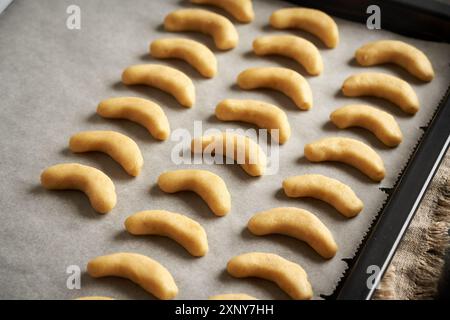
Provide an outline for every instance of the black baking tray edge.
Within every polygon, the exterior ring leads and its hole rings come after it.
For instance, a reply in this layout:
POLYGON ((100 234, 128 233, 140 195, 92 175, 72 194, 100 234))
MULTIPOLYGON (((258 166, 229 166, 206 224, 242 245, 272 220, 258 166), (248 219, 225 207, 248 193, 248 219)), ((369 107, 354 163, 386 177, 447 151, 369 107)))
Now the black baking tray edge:
MULTIPOLYGON (((400 174, 392 189, 380 188, 390 195, 379 212, 368 233, 361 244, 354 258, 345 260, 348 264, 348 268, 342 277, 332 296, 322 296, 322 298, 344 300, 371 299, 374 292, 389 264, 423 197, 450 144, 450 86, 441 101, 428 125, 422 128, 424 132, 414 149, 408 163, 400 174), (368 278, 374 273, 370 271, 369 266, 378 266, 380 271, 371 286, 367 285, 368 278)), ((316 8, 335 16, 354 21, 365 23, 368 16, 366 12, 367 6, 375 4, 381 8, 381 27, 407 36, 428 40, 444 42, 450 42, 450 5, 433 1, 413 0, 385 0, 381 1, 351 0, 287 0, 300 6, 316 8)))

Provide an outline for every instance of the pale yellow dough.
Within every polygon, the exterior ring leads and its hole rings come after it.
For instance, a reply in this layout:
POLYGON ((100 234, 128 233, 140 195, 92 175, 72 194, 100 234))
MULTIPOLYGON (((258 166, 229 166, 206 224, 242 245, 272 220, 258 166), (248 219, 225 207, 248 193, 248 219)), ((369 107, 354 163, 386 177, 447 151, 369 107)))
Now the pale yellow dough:
POLYGON ((70 138, 69 147, 72 152, 79 153, 94 151, 102 152, 107 154, 121 165, 129 175, 138 176, 144 163, 141 152, 137 144, 130 138, 120 133, 113 131, 86 131, 75 134, 70 138))
POLYGON ((323 70, 323 62, 319 51, 315 45, 306 39, 291 35, 270 35, 268 36, 263 36, 256 38, 253 42, 253 49, 254 53, 260 56, 269 55, 280 55, 294 59, 296 61, 305 68, 306 71, 311 75, 318 76, 323 70))
POLYGON ((104 214, 112 210, 116 204, 117 200, 115 191, 115 187, 111 179, 101 171, 95 168, 75 163, 66 163, 52 166, 43 171, 41 175, 41 183, 44 188, 53 190, 72 189, 79 190, 85 193, 88 197, 93 208, 98 212, 104 214))
POLYGON ((216 106, 215 112, 217 119, 224 121, 240 121, 254 124, 261 128, 267 129, 269 134, 273 130, 278 130, 278 142, 283 145, 289 138, 291 134, 291 129, 285 112, 277 106, 262 101, 254 100, 243 100, 227 99, 222 101, 216 106))
POLYGON ((191 149, 192 153, 207 153, 212 154, 217 153, 233 159, 251 176, 262 176, 265 172, 267 160, 264 152, 256 142, 246 136, 230 133, 223 132, 222 134, 206 136, 203 136, 199 138, 194 138, 191 143, 191 149))
POLYGON ((311 299, 313 295, 312 287, 308 280, 307 274, 301 266, 283 258, 275 254, 255 252, 238 255, 230 259, 227 265, 227 271, 233 276, 238 278, 249 277, 256 277, 268 280, 275 283, 292 298, 296 300, 302 300, 311 299))
POLYGON ((368 43, 359 48, 355 53, 355 57, 358 63, 363 66, 370 66, 387 63, 393 63, 400 66, 419 79, 428 82, 434 78, 434 71, 431 62, 424 53, 415 47, 402 41, 390 40, 382 40, 368 43))
POLYGON ((198 194, 208 205, 215 215, 220 216, 226 215, 231 210, 231 197, 225 183, 221 177, 207 170, 200 170, 191 169, 187 170, 178 170, 165 172, 158 177, 158 186, 165 192, 172 193, 183 191, 192 191, 198 194))
POLYGON ((308 211, 299 208, 287 207, 280 207, 257 213, 248 221, 247 227, 252 233, 259 236, 271 234, 281 234, 289 236, 308 243, 316 252, 326 259, 334 257, 338 249, 338 247, 329 229, 314 215, 308 211))
POLYGON ((319 174, 307 174, 303 175, 290 177, 284 180, 282 184, 285 194, 289 197, 309 197, 321 200, 331 205, 344 216, 349 218, 358 215, 362 210, 364 206, 362 201, 361 201, 350 187, 339 181, 319 174))
POLYGON ((180 9, 169 14, 165 17, 164 24, 165 30, 177 32, 188 31, 192 31, 207 34, 213 37, 216 47, 221 50, 228 50, 237 46, 239 39, 238 34, 233 24, 226 17, 207 10, 199 9, 180 9))
POLYGON ((238 82, 239 87, 246 90, 260 88, 270 88, 281 92, 292 99, 299 109, 308 110, 312 107, 313 103, 312 93, 309 85, 305 78, 298 73, 290 69, 277 67, 253 67, 245 70, 238 75, 237 84, 238 82))
POLYGON ((167 38, 165 39, 159 39, 152 42, 150 46, 150 54, 156 58, 176 58, 184 60, 192 66, 203 76, 207 78, 211 78, 215 76, 217 72, 217 61, 212 51, 206 46, 196 41, 184 38, 167 38))
POLYGON ((128 217, 125 222, 125 227, 128 232, 134 235, 158 235, 167 237, 174 240, 182 246, 192 255, 198 257, 204 256, 208 251, 208 246, 207 235, 203 227, 196 221, 184 215, 163 210, 148 210, 144 211, 138 212, 128 217))
POLYGON ((339 137, 328 137, 305 145, 304 149, 304 153, 307 159, 312 162, 333 161, 343 162, 356 168, 373 180, 377 182, 381 181, 385 176, 385 169, 383 161, 379 155, 370 147, 364 143, 355 139, 339 137))
POLYGON ((162 140, 166 140, 170 134, 170 126, 167 118, 164 112, 159 105, 149 100, 135 97, 118 97, 104 100, 100 102, 97 108, 97 114, 105 118, 118 119, 126 119, 137 123, 145 127, 155 139, 162 140))
POLYGON ((176 69, 167 66, 154 64, 145 64, 141 65, 134 65, 125 69, 122 75, 122 82, 127 85, 145 85, 157 88, 170 94, 175 97, 180 104, 185 107, 192 107, 195 102, 195 88, 190 78, 182 72, 176 69))
POLYGON ((419 101, 416 94, 410 85, 405 81, 397 77, 381 73, 362 73, 348 77, 343 84, 342 89, 343 94, 350 97, 365 96, 373 96, 385 99, 397 105, 405 112, 411 114, 415 114, 419 109, 419 101))
POLYGON ((87 271, 89 275, 95 278, 114 276, 128 279, 142 287, 142 288, 156 297, 163 300, 173 299, 178 293, 178 288, 171 274, 166 268, 156 261, 144 255, 133 253, 121 252, 95 258, 89 261, 87 267, 87 271))
POLYGON ((210 300, 258 300, 258 299, 252 296, 245 294, 241 293, 237 293, 235 294, 232 293, 228 294, 224 294, 211 296, 207 299, 210 300))
POLYGON ((233 16, 237 20, 243 23, 247 23, 251 22, 254 18, 254 13, 252 4, 252 0, 191 0, 191 3, 198 4, 210 5, 218 7, 223 9, 233 16))
POLYGON ((398 146, 402 142, 403 136, 400 128, 394 117, 388 113, 377 108, 366 105, 348 105, 337 109, 330 114, 330 119, 338 128, 343 129, 356 126, 364 128, 370 131, 381 141, 386 145, 392 147, 398 146))
POLYGON ((328 48, 335 48, 339 42, 339 35, 338 28, 334 20, 328 15, 320 10, 304 8, 285 8, 276 11, 271 15, 270 20, 271 26, 277 29, 299 29, 304 30, 318 37, 328 48))

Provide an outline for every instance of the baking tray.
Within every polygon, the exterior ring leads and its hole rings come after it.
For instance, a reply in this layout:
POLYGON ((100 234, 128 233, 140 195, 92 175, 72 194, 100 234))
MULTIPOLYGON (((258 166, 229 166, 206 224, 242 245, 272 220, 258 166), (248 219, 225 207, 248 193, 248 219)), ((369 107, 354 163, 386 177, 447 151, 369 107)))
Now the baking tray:
MULTIPOLYGON (((424 195, 449 146, 450 140, 450 104, 449 89, 438 106, 432 119, 428 125, 422 127, 424 133, 417 145, 408 163, 398 178, 393 188, 383 189, 390 194, 377 218, 355 257, 347 260, 349 267, 333 295, 328 298, 347 299, 370 299, 388 266, 424 195), (380 271, 371 286, 367 285, 368 276, 373 274, 372 266, 380 266, 380 271)), ((450 3, 446 4, 435 1, 401 0, 369 1, 362 0, 312 1, 308 0, 298 1, 290 1, 299 5, 320 9, 336 16, 366 24, 367 19, 366 8, 371 5, 379 5, 382 18, 382 28, 387 29, 411 37, 429 40, 446 42, 450 42, 450 3), (408 19, 398 19, 401 15, 408 19)))
POLYGON ((186 1, 159 1, 137 0, 126 6, 119 0, 76 1, 82 11, 82 28, 78 31, 65 29, 66 8, 73 3, 69 0, 47 0, 35 1, 15 0, 0 17, 1 137, 0 203, 2 208, 0 230, 0 298, 71 299, 83 295, 106 295, 121 299, 148 299, 152 296, 123 279, 93 279, 83 272, 81 290, 69 290, 66 286, 68 265, 77 265, 84 271, 88 260, 96 256, 118 251, 130 251, 144 254, 160 261, 172 272, 180 289, 179 299, 204 299, 209 295, 232 291, 243 292, 265 299, 287 299, 287 295, 266 281, 233 279, 224 270, 229 257, 248 251, 273 252, 302 265, 308 273, 317 298, 331 295, 347 267, 346 260, 352 258, 388 195, 377 188, 392 188, 423 132, 420 126, 426 126, 448 85, 448 45, 407 38, 383 30, 371 32, 361 29, 361 25, 335 17, 343 40, 336 49, 328 50, 313 36, 297 31, 293 31, 318 45, 325 62, 325 73, 319 77, 308 77, 295 62, 278 57, 260 58, 251 53, 251 42, 258 35, 291 32, 274 30, 267 26, 270 13, 289 4, 279 1, 255 0, 256 20, 250 25, 235 24, 241 37, 239 47, 226 53, 215 50, 219 63, 219 77, 206 81, 184 62, 156 60, 148 56, 148 42, 161 37, 187 36, 215 48, 209 37, 191 33, 175 34, 164 32, 160 25, 168 12, 184 7, 194 7, 186 1), (202 120, 205 128, 249 128, 239 123, 220 123, 212 116, 217 102, 225 98, 259 99, 282 106, 288 115, 293 133, 290 141, 280 149, 280 169, 277 175, 257 179, 249 177, 237 165, 176 165, 168 161, 174 141, 156 143, 143 128, 128 122, 105 120, 95 115, 96 104, 103 99, 123 95, 132 95, 155 100, 165 110, 173 130, 186 127, 191 133, 194 120, 202 120), (276 206, 298 206, 314 212, 332 231, 340 247, 335 259, 324 261, 306 245, 296 240, 280 236, 254 237, 244 227, 253 213, 276 206), (202 259, 193 259, 173 241, 157 237, 132 237, 123 230, 123 222, 128 215, 145 209, 164 209, 183 213, 199 221, 207 231, 211 251, 202 259), (114 180, 118 194, 118 204, 109 215, 98 216, 81 193, 69 191, 53 192, 45 190, 39 185, 39 175, 44 168, 58 162, 78 162, 100 168, 114 180), (362 140, 373 147, 384 159, 388 175, 381 185, 376 184, 352 168, 337 164, 311 164, 302 157, 303 144, 328 135, 346 136, 362 140), (358 46, 382 37, 405 40, 423 49, 435 64, 436 78, 429 84, 423 84, 398 68, 387 66, 362 68, 349 61, 358 46), (154 186, 161 171, 189 167, 208 169, 220 175, 228 184, 232 197, 232 212, 224 218, 215 218, 200 198, 192 194, 166 195, 154 186), (280 189, 283 178, 304 173, 320 173, 339 179, 356 190, 367 207, 356 219, 345 219, 327 204, 309 199, 288 199, 280 189), (381 99, 347 98, 337 92, 347 76, 365 70, 386 72, 407 80, 417 92, 423 107, 414 117, 407 116, 381 99), (81 130, 116 130, 131 136, 140 146, 146 163, 140 176, 134 179, 129 178, 118 165, 102 154, 72 154, 67 149, 68 137, 81 130), (301 112, 283 95, 266 90, 243 91, 235 87, 238 72, 252 66, 282 66, 294 69, 306 76, 313 90, 315 105, 311 111, 301 112), (403 144, 393 150, 384 146, 365 130, 338 130, 328 122, 329 113, 341 105, 368 101, 395 115, 405 135, 403 144), (120 82, 120 74, 126 66, 138 63, 159 63, 178 68, 192 77, 197 89, 197 103, 193 109, 185 110, 169 96, 157 90, 144 87, 125 87, 120 82))

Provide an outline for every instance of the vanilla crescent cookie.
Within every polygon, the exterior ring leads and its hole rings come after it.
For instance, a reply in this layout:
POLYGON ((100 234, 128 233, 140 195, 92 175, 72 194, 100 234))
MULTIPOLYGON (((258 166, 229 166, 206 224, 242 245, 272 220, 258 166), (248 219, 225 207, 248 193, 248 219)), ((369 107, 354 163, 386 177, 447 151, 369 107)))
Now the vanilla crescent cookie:
POLYGON ((128 217, 125 222, 125 227, 128 232, 134 235, 158 235, 167 237, 174 240, 186 249, 191 255, 199 257, 204 256, 208 251, 208 244, 206 232, 200 224, 187 216, 181 214, 163 210, 147 210, 145 211, 138 212, 128 217))
POLYGON ((251 22, 254 18, 254 13, 252 4, 252 0, 191 0, 191 3, 198 4, 215 6, 223 9, 229 13, 237 20, 243 23, 247 23, 251 22))
POLYGON ((254 100, 245 100, 227 99, 222 101, 216 106, 215 112, 217 119, 224 121, 240 121, 254 124, 261 128, 267 129, 270 134, 274 137, 274 130, 277 130, 278 137, 274 139, 281 144, 284 144, 289 138, 291 134, 291 129, 285 112, 277 106, 262 101, 254 100))
POLYGON ((390 147, 394 147, 400 144, 403 138, 403 135, 397 122, 393 116, 386 112, 374 107, 366 105, 348 105, 337 109, 330 114, 330 119, 338 128, 343 129, 356 126, 364 128, 370 131, 381 141, 386 145, 390 147))
POLYGON ((158 262, 146 256, 140 254, 124 252, 96 257, 88 262, 87 269, 88 274, 94 278, 115 276, 128 279, 142 287, 142 288, 156 297, 163 300, 173 299, 178 293, 178 288, 172 276, 168 270, 158 262))
POLYGON ((334 48, 339 44, 339 34, 337 25, 331 17, 325 13, 319 10, 306 8, 284 8, 276 11, 271 15, 270 20, 271 26, 277 29, 299 29, 307 31, 316 36, 324 42, 327 47, 334 48))
POLYGON ((199 9, 180 9, 169 14, 165 17, 164 24, 165 30, 174 32, 191 31, 207 34, 213 37, 216 47, 221 50, 228 50, 237 46, 239 38, 238 34, 233 24, 226 17, 207 10, 199 9))
POLYGON ((270 35, 266 36, 257 37, 253 42, 253 50, 255 54, 260 56, 271 55, 279 55, 291 58, 304 67, 309 74, 316 76, 322 73, 323 69, 323 62, 319 51, 315 45, 306 39, 291 35, 270 35))
POLYGON ((392 40, 380 40, 365 44, 355 52, 355 57, 358 63, 363 66, 370 66, 387 63, 393 63, 400 66, 419 79, 428 82, 434 78, 434 71, 431 62, 424 53, 415 47, 402 41, 392 40))
POLYGON ((260 236, 271 234, 280 234, 287 235, 307 243, 318 253, 324 258, 327 259, 334 257, 338 249, 337 245, 329 229, 314 215, 308 211, 303 209, 290 207, 279 207, 257 213, 249 220, 247 226, 251 233, 260 236))
POLYGON ((170 94, 183 106, 189 108, 193 106, 195 102, 195 88, 190 78, 185 74, 177 69, 162 65, 152 64, 143 64, 141 65, 135 65, 127 67, 122 74, 122 82, 126 85, 145 85, 157 88, 170 94))
POLYGON ((302 300, 311 299, 313 295, 312 287, 308 280, 307 274, 301 266, 283 258, 275 254, 256 252, 252 252, 236 256, 229 260, 227 267, 228 273, 234 277, 240 278, 249 277, 256 277, 268 280, 274 282, 284 291, 295 300, 302 300))
POLYGON ((159 105, 149 100, 136 97, 118 97, 104 100, 100 102, 97 108, 97 112, 101 117, 113 119, 126 119, 144 126, 155 139, 162 140, 166 140, 170 134, 170 126, 167 118, 164 112, 159 105))
POLYGON ((351 138, 335 137, 327 137, 305 145, 304 150, 305 157, 310 161, 314 162, 331 161, 336 161, 345 163, 356 168, 373 180, 377 182, 381 181, 385 176, 385 169, 383 161, 379 155, 370 147, 366 144, 360 141, 351 138))
POLYGON ((79 190, 85 193, 94 209, 98 212, 104 214, 109 212, 115 207, 117 200, 114 183, 112 181, 108 176, 101 171, 95 168, 75 163, 65 163, 52 166, 44 170, 41 175, 41 183, 44 188, 52 190, 74 189, 79 190))
POLYGON ((222 178, 212 172, 205 170, 186 169, 188 170, 180 170, 168 171, 161 174, 158 179, 158 185, 164 192, 173 193, 184 191, 192 191, 198 194, 208 205, 215 215, 220 216, 226 215, 231 210, 231 198, 226 185, 222 178))
POLYGON ((152 42, 150 46, 150 54, 156 58, 176 58, 184 60, 192 66, 203 76, 207 78, 211 78, 215 76, 217 72, 217 60, 215 56, 208 47, 194 40, 183 38, 166 38, 164 39, 159 39, 152 42))

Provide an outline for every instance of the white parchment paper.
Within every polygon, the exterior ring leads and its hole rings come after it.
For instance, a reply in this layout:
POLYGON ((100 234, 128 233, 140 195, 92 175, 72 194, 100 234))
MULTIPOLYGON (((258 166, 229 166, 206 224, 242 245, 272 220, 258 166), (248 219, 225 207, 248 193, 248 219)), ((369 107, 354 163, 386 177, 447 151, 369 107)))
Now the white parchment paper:
POLYGON ((84 272, 88 260, 96 256, 121 251, 130 251, 147 255, 159 261, 171 271, 180 289, 179 299, 203 299, 214 294, 243 292, 262 299, 284 299, 289 298, 271 282, 255 279, 234 279, 225 272, 226 262, 234 255, 252 251, 273 252, 302 265, 307 272, 317 298, 331 294, 347 265, 341 259, 351 258, 386 196, 379 188, 392 186, 422 132, 420 127, 426 124, 449 83, 449 45, 409 39, 383 30, 370 31, 363 25, 337 19, 341 42, 335 50, 328 50, 317 38, 299 31, 276 31, 267 26, 271 11, 290 5, 280 1, 254 1, 256 20, 248 25, 236 24, 240 37, 239 47, 229 52, 215 51, 219 65, 219 75, 211 80, 202 79, 194 69, 182 61, 156 61, 148 56, 148 45, 152 40, 162 37, 187 36, 215 48, 210 37, 192 33, 180 34, 165 33, 161 26, 165 15, 175 9, 192 6, 182 0, 135 0, 126 2, 117 0, 77 0, 81 10, 81 30, 66 29, 66 9, 73 1, 40 0, 36 1, 16 0, 0 17, 0 148, 1 152, 0 173, 0 298, 22 298, 69 299, 86 295, 102 295, 126 299, 153 297, 127 280, 112 278, 92 279, 84 272), (292 138, 280 150, 280 169, 278 174, 261 178, 251 178, 238 165, 175 165, 169 160, 175 141, 156 142, 144 128, 130 122, 105 120, 95 114, 97 103, 103 99, 122 95, 132 95, 150 99, 160 104, 168 115, 172 130, 185 128, 192 132, 194 119, 203 121, 203 128, 251 128, 243 123, 219 123, 213 115, 216 103, 225 98, 260 99, 280 106, 287 112, 292 129, 292 138), (335 259, 325 261, 304 243, 284 236, 255 237, 246 230, 246 222, 256 212, 278 206, 298 206, 314 212, 332 231, 340 249, 335 259), (170 239, 158 237, 134 237, 126 233, 122 224, 128 215, 144 209, 165 209, 185 214, 199 221, 208 233, 210 251, 204 258, 193 258, 180 246, 170 239), (84 194, 74 191, 47 191, 40 186, 39 175, 45 167, 62 162, 77 162, 97 167, 109 175, 115 183, 119 202, 111 213, 104 216, 95 213, 84 194), (310 164, 303 156, 303 144, 322 137, 335 135, 357 138, 370 145, 383 157, 388 176, 378 185, 357 171, 345 165, 332 163, 310 164), (281 190, 281 182, 287 176, 319 172, 349 184, 365 203, 365 209, 358 217, 348 220, 324 203, 310 199, 288 199, 281 190), (353 53, 361 44, 378 39, 400 39, 415 45, 426 53, 434 65, 436 77, 432 83, 422 83, 394 65, 361 69, 352 61, 353 53), (219 174, 226 182, 232 196, 232 212, 224 218, 216 218, 203 201, 193 193, 165 194, 156 187, 157 175, 166 170, 192 167, 205 168, 219 174), (381 71, 401 77, 412 85, 421 102, 421 110, 413 117, 406 115, 390 103, 374 98, 345 98, 339 91, 344 78, 361 71, 381 71), (131 178, 109 157, 99 153, 75 155, 67 149, 69 137, 79 130, 119 130, 139 143, 146 163, 139 178, 131 178), (292 68, 307 77, 313 91, 314 107, 309 112, 300 111, 286 96, 271 90, 240 91, 234 83, 239 72, 251 66, 282 66, 292 68), (125 87, 120 82, 121 71, 130 64, 159 63, 177 67, 192 78, 196 86, 197 100, 194 109, 184 109, 170 96, 158 90, 144 87, 125 87), (328 121, 329 113, 338 107, 349 103, 371 103, 394 114, 404 132, 404 142, 395 149, 386 148, 370 133, 362 129, 338 130, 328 121), (289 59, 273 57, 261 58, 251 54, 251 43, 256 36, 277 33, 293 33, 309 39, 319 47, 326 68, 320 77, 309 77, 299 65, 289 59), (83 272, 80 290, 68 290, 66 268, 71 265, 79 266, 83 272))

